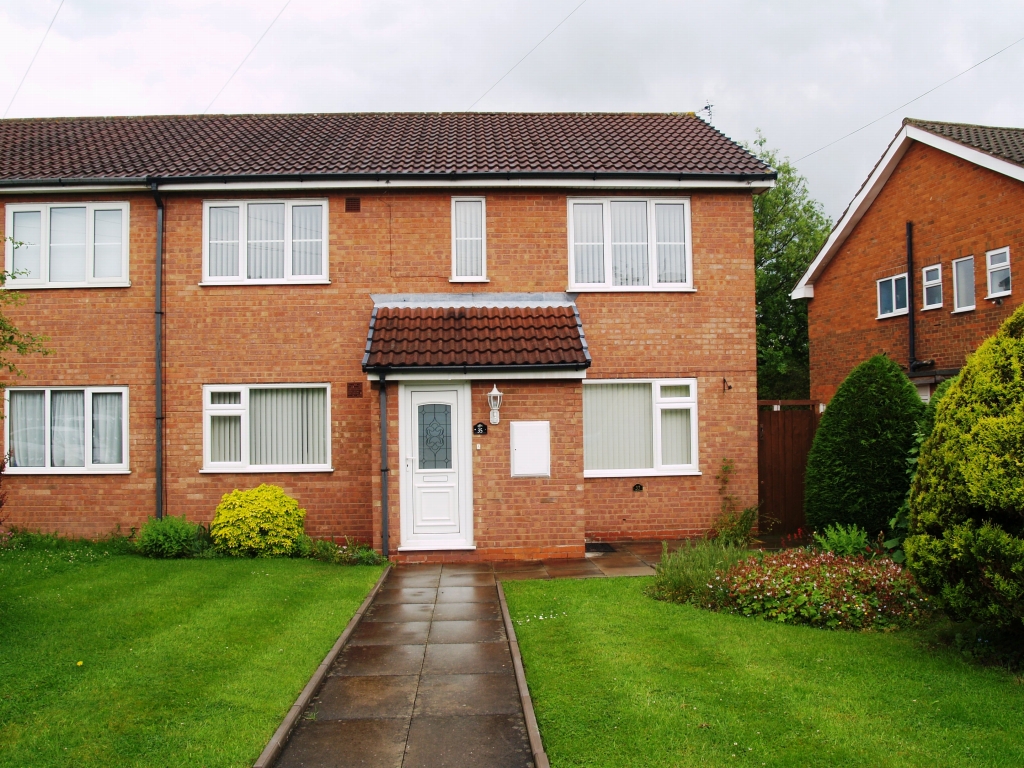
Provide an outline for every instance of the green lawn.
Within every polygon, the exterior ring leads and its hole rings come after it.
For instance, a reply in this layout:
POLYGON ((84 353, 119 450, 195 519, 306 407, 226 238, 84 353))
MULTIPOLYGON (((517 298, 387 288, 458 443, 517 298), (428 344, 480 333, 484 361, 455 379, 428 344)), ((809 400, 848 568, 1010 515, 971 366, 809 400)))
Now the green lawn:
POLYGON ((929 766, 1024 766, 1024 683, 1002 670, 973 666, 949 651, 927 645, 927 632, 857 633, 785 626, 655 601, 641 594, 650 578, 504 582, 544 743, 554 768, 573 766, 929 766))
POLYGON ((293 702, 380 574, 380 567, 342 567, 306 560, 260 560, 222 559, 159 561, 112 552, 116 548, 77 543, 56 548, 16 551, 0 548, 0 766, 251 766, 293 702))

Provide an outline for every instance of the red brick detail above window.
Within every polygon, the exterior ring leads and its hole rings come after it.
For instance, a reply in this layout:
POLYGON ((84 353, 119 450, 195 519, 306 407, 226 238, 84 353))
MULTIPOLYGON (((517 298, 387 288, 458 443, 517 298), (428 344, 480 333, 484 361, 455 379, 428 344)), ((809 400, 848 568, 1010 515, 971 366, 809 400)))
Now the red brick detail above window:
POLYGON ((555 366, 581 369, 590 365, 583 329, 573 306, 533 307, 376 308, 370 329, 363 369, 426 367, 555 366))

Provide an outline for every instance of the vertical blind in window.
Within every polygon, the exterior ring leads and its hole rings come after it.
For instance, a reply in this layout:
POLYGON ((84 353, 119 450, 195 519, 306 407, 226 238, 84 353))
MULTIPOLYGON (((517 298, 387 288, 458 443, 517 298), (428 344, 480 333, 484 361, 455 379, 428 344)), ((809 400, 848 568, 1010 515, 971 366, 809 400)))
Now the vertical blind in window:
POLYGON ((575 282, 579 284, 595 283, 600 284, 605 283, 604 257, 603 205, 599 204, 573 204, 574 242, 574 260, 575 282))
POLYGON ((472 201, 461 200, 454 203, 454 215, 455 277, 484 277, 484 227, 483 202, 478 200, 472 201))
POLYGON ((23 243, 14 249, 14 271, 18 277, 29 279, 41 279, 40 244, 42 240, 42 211, 22 211, 13 213, 14 231, 13 235, 16 242, 23 243))
POLYGON ((647 220, 647 203, 632 201, 620 202, 612 201, 610 205, 611 209, 611 233, 613 286, 649 286, 649 266, 647 220))
POLYGON ((241 415, 212 415, 210 422, 210 443, 211 461, 218 463, 238 463, 242 461, 241 450, 241 415))
POLYGON ((583 389, 584 421, 584 469, 649 469, 654 467, 653 452, 653 429, 652 386, 648 383, 586 385, 583 389))
POLYGON ((49 276, 51 282, 84 282, 86 278, 85 260, 86 254, 86 207, 61 208, 55 207, 50 210, 50 235, 49 276))
POLYGON ((323 274, 322 263, 322 205, 313 206, 293 206, 292 211, 292 275, 314 276, 323 274))
POLYGON ((119 208, 115 210, 94 210, 93 265, 93 277, 98 278, 118 278, 122 276, 122 212, 119 208))
POLYGON ((248 204, 247 209, 247 258, 249 279, 280 279, 284 277, 284 261, 285 207, 283 203, 270 203, 266 204, 248 204))
POLYGON ((45 467, 45 393, 41 391, 19 392, 13 390, 10 394, 8 420, 9 418, 10 452, 9 462, 11 467, 45 467))
POLYGON ((954 262, 954 280, 956 309, 969 308, 975 306, 974 269, 974 261, 972 257, 954 262))
POLYGON ((326 390, 322 388, 287 388, 283 389, 251 389, 249 395, 249 423, 250 465, 322 465, 328 462, 328 440, 326 420, 326 390))
POLYGON ((213 277, 239 276, 239 207, 210 207, 209 212, 209 274, 213 277))
POLYGON ((658 277, 658 283, 683 283, 687 282, 685 250, 685 206, 681 204, 655 204, 656 218, 658 277))
POLYGON ((661 409, 661 445, 662 449, 661 464, 666 465, 691 465, 691 410, 675 409, 661 409))

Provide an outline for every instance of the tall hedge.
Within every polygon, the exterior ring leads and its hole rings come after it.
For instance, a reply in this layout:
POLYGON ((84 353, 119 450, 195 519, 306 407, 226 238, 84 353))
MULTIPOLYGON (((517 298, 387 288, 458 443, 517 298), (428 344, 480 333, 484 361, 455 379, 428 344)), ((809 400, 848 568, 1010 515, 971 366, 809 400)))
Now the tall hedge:
POLYGON ((925 590, 941 596, 941 601, 953 618, 966 618, 1024 633, 1024 371, 1024 307, 1020 308, 1007 320, 995 336, 985 341, 969 359, 936 408, 934 429, 924 443, 910 494, 911 528, 905 546, 908 565, 925 590))
POLYGON ((903 502, 909 486, 906 461, 924 406, 915 388, 897 364, 884 355, 876 355, 855 368, 838 389, 823 415, 808 458, 805 480, 805 510, 808 526, 819 531, 833 523, 854 524, 864 528, 872 538, 888 529, 888 523, 903 502))

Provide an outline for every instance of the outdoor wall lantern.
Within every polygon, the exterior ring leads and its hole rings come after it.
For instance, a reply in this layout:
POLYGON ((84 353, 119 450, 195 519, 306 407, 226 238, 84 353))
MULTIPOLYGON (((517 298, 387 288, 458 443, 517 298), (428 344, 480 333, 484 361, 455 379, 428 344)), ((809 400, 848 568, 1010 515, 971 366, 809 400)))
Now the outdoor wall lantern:
POLYGON ((490 409, 490 423, 496 426, 499 422, 499 411, 503 395, 494 384, 492 390, 487 394, 487 398, 490 409))

